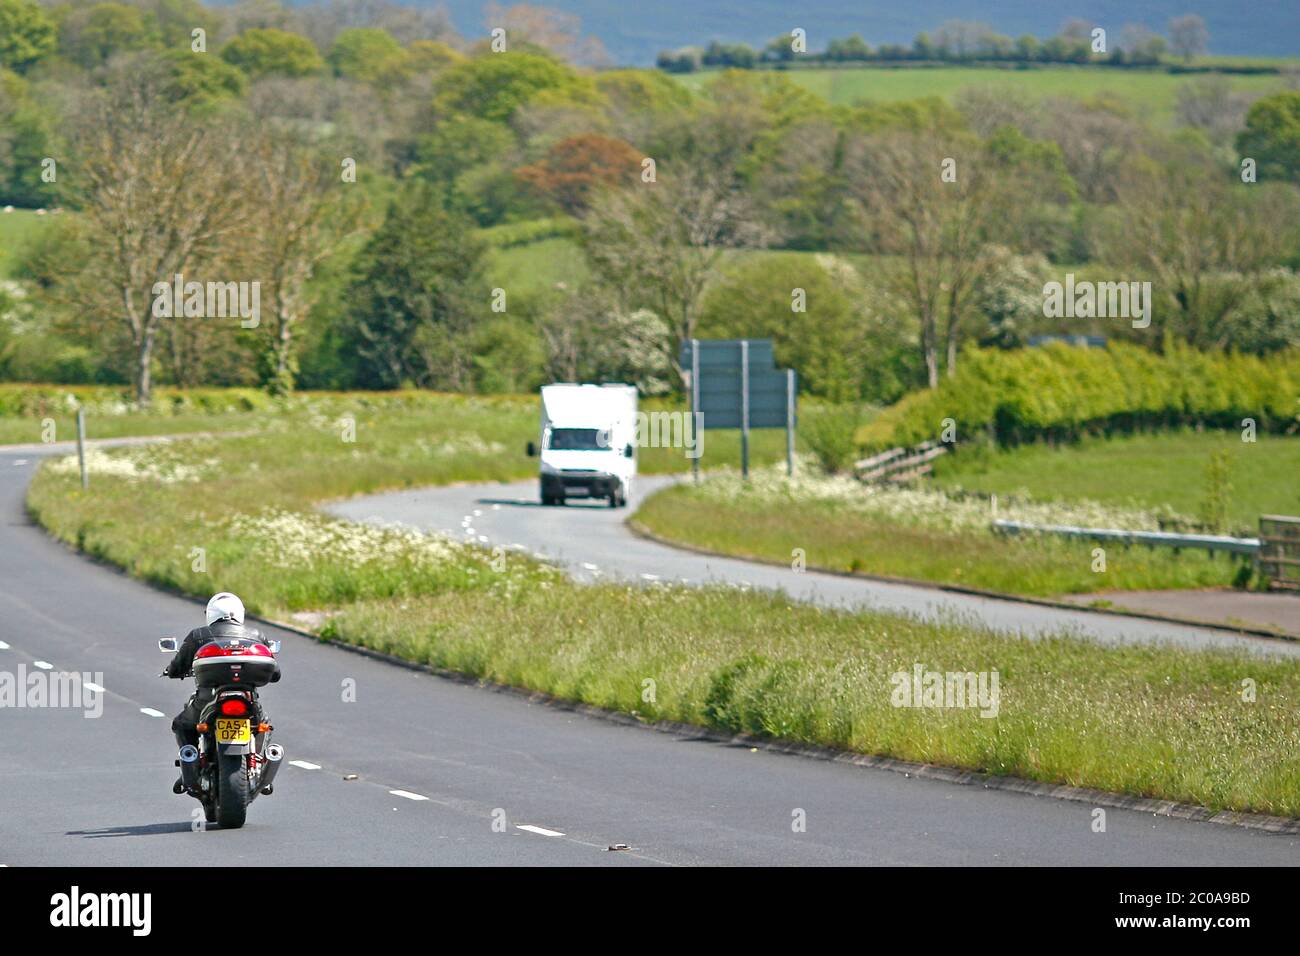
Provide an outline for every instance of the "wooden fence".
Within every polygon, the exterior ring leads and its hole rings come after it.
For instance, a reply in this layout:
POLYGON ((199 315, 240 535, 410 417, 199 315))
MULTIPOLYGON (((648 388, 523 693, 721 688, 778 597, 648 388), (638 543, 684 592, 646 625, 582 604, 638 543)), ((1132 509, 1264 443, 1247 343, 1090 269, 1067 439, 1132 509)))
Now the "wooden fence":
POLYGON ((900 482, 912 480, 930 474, 933 469, 933 460, 948 452, 947 447, 936 441, 928 441, 911 448, 897 447, 859 461, 855 463, 855 475, 864 482, 900 482))
POLYGON ((1261 515, 1259 526, 1260 549, 1258 559, 1261 572, 1268 578, 1271 587, 1300 589, 1300 517, 1269 515, 1261 515))

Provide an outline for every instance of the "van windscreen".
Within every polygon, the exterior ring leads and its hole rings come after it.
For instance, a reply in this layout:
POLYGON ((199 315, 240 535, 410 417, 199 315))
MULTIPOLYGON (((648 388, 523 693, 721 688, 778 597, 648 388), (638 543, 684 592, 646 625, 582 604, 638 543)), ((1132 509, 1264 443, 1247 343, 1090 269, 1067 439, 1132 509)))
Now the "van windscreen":
POLYGON ((554 450, 582 450, 597 451, 606 450, 610 447, 608 433, 600 429, 574 428, 553 428, 550 433, 548 448, 554 450))

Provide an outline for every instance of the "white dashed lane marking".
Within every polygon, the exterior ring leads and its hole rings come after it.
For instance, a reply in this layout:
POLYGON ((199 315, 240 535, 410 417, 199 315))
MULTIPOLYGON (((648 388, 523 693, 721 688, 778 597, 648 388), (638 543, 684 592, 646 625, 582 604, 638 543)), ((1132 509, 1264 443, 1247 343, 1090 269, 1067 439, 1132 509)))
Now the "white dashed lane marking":
POLYGON ((97 693, 104 693, 107 691, 103 686, 93 682, 87 681, 83 681, 82 686, 88 690, 97 693))
POLYGON ((0 650, 10 649, 10 645, 3 641, 0 641, 0 650))
POLYGON ((390 790, 389 793, 393 795, 416 801, 424 801, 428 799, 427 797, 422 795, 399 789, 397 790, 390 790))
POLYGON ((38 668, 44 670, 49 670, 53 669, 53 665, 47 661, 37 660, 32 663, 38 668))
POLYGON ((517 825, 517 829, 526 831, 549 837, 561 837, 565 835, 564 833, 533 825, 517 825))
POLYGON ((322 768, 318 765, 306 761, 298 760, 289 761, 290 765, 306 770, 318 770, 322 768))
POLYGON ((150 708, 145 707, 140 709, 140 712, 146 716, 160 718, 165 716, 163 712, 150 708))

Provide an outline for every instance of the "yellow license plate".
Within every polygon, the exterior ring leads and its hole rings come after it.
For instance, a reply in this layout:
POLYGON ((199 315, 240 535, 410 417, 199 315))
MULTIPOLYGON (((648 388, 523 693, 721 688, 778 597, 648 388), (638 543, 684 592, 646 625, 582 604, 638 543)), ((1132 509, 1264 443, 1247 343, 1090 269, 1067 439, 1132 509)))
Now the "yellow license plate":
POLYGON ((251 725, 249 720, 243 719, 216 719, 216 739, 219 744, 238 743, 247 743, 251 741, 251 725))

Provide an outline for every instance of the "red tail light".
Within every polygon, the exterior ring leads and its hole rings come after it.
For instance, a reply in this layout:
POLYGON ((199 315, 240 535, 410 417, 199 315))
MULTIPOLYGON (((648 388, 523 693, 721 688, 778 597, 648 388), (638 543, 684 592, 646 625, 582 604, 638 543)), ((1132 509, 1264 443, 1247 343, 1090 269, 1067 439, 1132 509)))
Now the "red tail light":
POLYGON ((196 653, 196 659, 205 659, 221 657, 261 658, 272 659, 275 657, 266 645, 262 644, 243 645, 235 643, 224 646, 217 642, 210 642, 201 647, 196 653))
POLYGON ((244 700, 238 699, 227 699, 221 703, 220 707, 221 713, 225 716, 244 716, 248 714, 248 705, 244 700))

